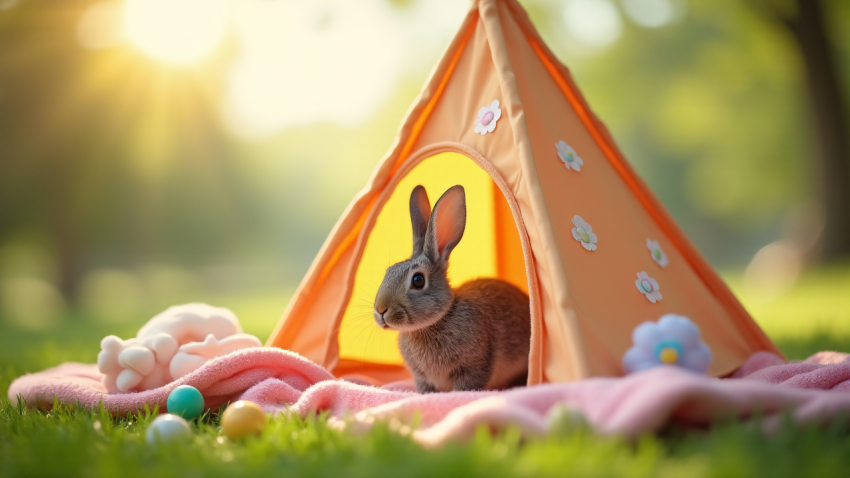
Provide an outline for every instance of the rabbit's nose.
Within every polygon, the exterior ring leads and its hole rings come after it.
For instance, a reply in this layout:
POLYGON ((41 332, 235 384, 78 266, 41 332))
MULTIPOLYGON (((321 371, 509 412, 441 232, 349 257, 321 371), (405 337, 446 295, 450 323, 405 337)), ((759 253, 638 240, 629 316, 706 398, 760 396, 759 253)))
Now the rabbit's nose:
POLYGON ((388 312, 388 307, 381 307, 376 305, 373 313, 376 323, 383 329, 389 329, 390 327, 384 318, 384 313, 388 312))

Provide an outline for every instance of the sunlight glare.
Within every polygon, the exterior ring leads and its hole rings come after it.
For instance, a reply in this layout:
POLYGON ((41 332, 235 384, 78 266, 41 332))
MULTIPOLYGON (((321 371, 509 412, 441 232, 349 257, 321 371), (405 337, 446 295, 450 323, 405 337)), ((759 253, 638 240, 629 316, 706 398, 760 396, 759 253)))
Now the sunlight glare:
POLYGON ((396 7, 386 0, 294 0, 286 2, 244 2, 236 11, 233 30, 240 46, 239 56, 231 69, 223 112, 232 130, 240 136, 254 139, 270 136, 288 127, 325 122, 346 126, 356 125, 371 118, 390 98, 402 77, 412 71, 429 70, 456 31, 468 8, 466 2, 454 0, 431 0, 414 2, 402 8, 396 7))
POLYGON ((195 62, 210 54, 221 41, 228 27, 229 5, 226 0, 127 0, 125 14, 125 27, 128 38, 139 48, 151 56, 170 63, 186 64, 195 62))
POLYGON ((356 124, 371 116, 392 92, 399 75, 403 52, 398 39, 401 35, 389 14, 390 6, 379 0, 357 2, 297 0, 289 2, 271 2, 255 3, 237 19, 237 34, 244 49, 231 72, 228 105, 242 132, 249 136, 253 133, 261 136, 284 127, 330 119, 339 124, 348 125, 356 124))

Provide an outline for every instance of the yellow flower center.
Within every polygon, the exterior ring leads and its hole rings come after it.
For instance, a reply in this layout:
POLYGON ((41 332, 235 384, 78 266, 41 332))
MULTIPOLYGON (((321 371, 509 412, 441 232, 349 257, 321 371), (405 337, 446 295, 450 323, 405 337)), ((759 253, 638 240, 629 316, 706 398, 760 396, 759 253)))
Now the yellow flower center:
POLYGON ((672 347, 667 347, 662 349, 659 355, 661 361, 666 364, 673 364, 677 362, 678 358, 678 353, 676 349, 672 347))
POLYGON ((577 233, 580 237, 583 242, 588 243, 590 242, 590 239, 589 234, 584 228, 580 227, 579 226, 576 230, 577 233))

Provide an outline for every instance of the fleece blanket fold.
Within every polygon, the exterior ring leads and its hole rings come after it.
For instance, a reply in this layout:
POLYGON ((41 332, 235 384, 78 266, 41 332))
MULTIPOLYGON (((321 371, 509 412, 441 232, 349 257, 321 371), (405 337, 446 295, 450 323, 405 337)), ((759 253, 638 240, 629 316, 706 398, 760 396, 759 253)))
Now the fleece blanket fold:
POLYGON ((785 411, 798 424, 826 422, 839 415, 850 415, 850 362, 847 355, 824 351, 803 362, 787 364, 774 354, 757 353, 729 380, 698 375, 669 365, 620 378, 597 378, 577 382, 523 387, 505 391, 455 392, 421 395, 412 392, 410 383, 396 383, 381 388, 334 378, 324 369, 297 354, 279 349, 261 347, 241 350, 213 360, 179 380, 158 389, 128 394, 107 394, 96 366, 70 363, 14 380, 8 392, 11 401, 22 395, 29 406, 51 407, 54 396, 61 402, 95 406, 102 400, 107 408, 118 413, 139 409, 146 403, 166 411, 167 394, 180 384, 193 385, 203 393, 207 407, 215 407, 229 400, 246 399, 260 404, 267 413, 306 415, 327 410, 336 427, 350 427, 356 431, 369 428, 376 420, 387 420, 410 432, 415 440, 427 446, 436 446, 448 440, 468 438, 480 424, 496 429, 514 424, 526 435, 544 434, 564 416, 579 416, 598 433, 633 437, 657 431, 672 422, 702 427, 722 419, 745 419, 758 415, 767 432, 777 428, 785 411), (412 431, 408 425, 417 417, 419 427, 412 431))
POLYGON ((146 403, 151 408, 158 404, 160 410, 167 410, 166 404, 169 393, 179 385, 190 385, 201 391, 207 408, 215 408, 224 403, 237 400, 250 388, 267 380, 275 380, 274 396, 276 400, 295 402, 306 389, 318 382, 335 379, 327 370, 297 354, 275 348, 257 347, 237 351, 211 360, 196 370, 160 388, 139 392, 109 394, 101 382, 102 375, 95 364, 68 363, 37 373, 25 375, 11 383, 8 393, 9 398, 15 404, 19 394, 29 405, 44 409, 52 407, 54 396, 61 402, 71 404, 76 402, 87 407, 96 406, 101 400, 107 409, 117 413, 140 410, 146 403))

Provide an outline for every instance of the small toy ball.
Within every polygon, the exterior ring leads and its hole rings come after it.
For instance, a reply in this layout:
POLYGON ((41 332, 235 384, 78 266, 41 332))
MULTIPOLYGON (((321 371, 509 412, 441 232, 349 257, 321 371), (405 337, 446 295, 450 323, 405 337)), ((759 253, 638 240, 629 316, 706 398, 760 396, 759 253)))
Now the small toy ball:
POLYGON ((546 420, 549 425, 551 432, 558 434, 567 434, 587 427, 587 421, 585 416, 579 408, 568 403, 558 403, 551 407, 546 416, 546 420))
POLYGON ((255 403, 245 400, 240 400, 228 406, 222 415, 220 423, 221 423, 223 433, 230 439, 238 439, 253 434, 259 434, 266 425, 266 417, 261 407, 255 403))
POLYGON ((187 385, 182 385, 175 388, 169 395, 167 401, 167 408, 169 413, 181 416, 182 418, 191 420, 202 415, 204 411, 204 401, 202 395, 199 390, 194 387, 187 385))
POLYGON ((192 432, 189 423, 180 416, 172 414, 163 414, 154 419, 148 428, 146 434, 146 440, 149 445, 153 445, 160 441, 164 443, 190 439, 192 432))

